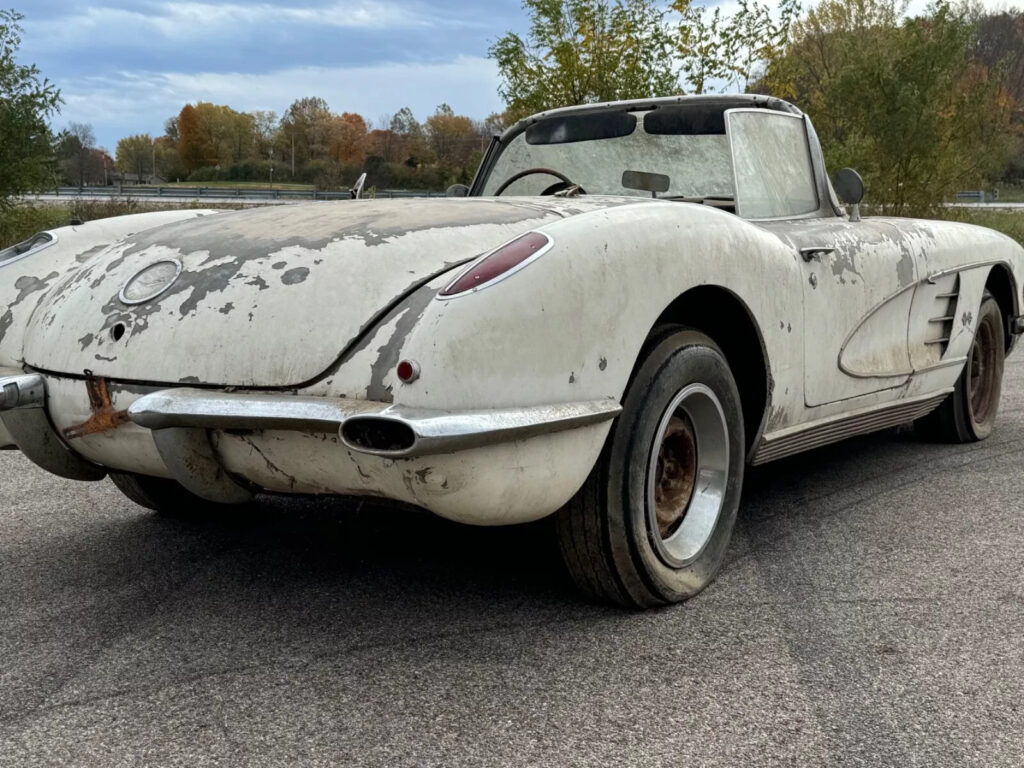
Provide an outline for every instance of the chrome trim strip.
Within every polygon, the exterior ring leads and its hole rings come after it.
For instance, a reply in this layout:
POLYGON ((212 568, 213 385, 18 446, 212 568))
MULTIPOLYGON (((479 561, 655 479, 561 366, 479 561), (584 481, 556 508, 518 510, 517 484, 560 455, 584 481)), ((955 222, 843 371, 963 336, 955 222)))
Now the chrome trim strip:
MULTIPOLYGON (((6 267, 36 254, 58 243, 59 238, 54 230, 43 230, 32 235, 29 240, 44 234, 50 235, 51 239, 47 242, 31 248, 27 251, 23 253, 7 259, 0 259, 0 268, 6 267)), ((0 254, 16 246, 16 243, 8 248, 1 250, 0 254)))
POLYGON ((153 430, 181 427, 252 430, 267 429, 313 432, 334 432, 345 419, 358 414, 383 412, 389 404, 369 401, 278 394, 232 393, 185 388, 163 390, 146 395, 135 401, 128 409, 129 418, 140 426, 153 430))
POLYGON ((451 452, 522 439, 595 424, 615 418, 621 410, 619 403, 610 399, 576 403, 453 412, 429 409, 413 409, 379 402, 319 397, 221 392, 183 388, 164 390, 143 396, 129 407, 128 416, 135 424, 153 430, 184 428, 259 430, 270 429, 292 431, 341 433, 344 423, 352 421, 378 419, 402 424, 411 430, 415 437, 412 447, 400 450, 373 450, 350 443, 342 436, 342 443, 353 452, 397 458, 405 458, 451 452))
POLYGON ((616 401, 609 399, 588 402, 503 409, 456 412, 451 413, 393 407, 374 416, 366 415, 353 417, 350 421, 384 420, 399 423, 412 430, 416 440, 410 448, 398 450, 372 450, 352 444, 341 434, 342 442, 352 451, 393 458, 407 458, 448 453, 534 437, 587 426, 611 420, 621 412, 621 406, 616 401))
POLYGON ((759 465, 854 436, 892 427, 923 417, 940 405, 954 388, 949 388, 936 393, 900 400, 866 408, 852 414, 844 414, 782 430, 765 436, 754 454, 751 464, 759 465))

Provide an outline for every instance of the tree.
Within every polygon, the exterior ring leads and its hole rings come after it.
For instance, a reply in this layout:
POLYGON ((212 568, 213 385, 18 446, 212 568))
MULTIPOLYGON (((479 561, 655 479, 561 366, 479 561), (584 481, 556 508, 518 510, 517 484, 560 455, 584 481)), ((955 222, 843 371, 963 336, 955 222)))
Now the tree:
POLYGON ((413 166, 417 165, 426 153, 426 142, 423 127, 416 119, 409 107, 403 107, 391 118, 390 131, 396 139, 395 155, 400 161, 413 166))
POLYGON ((346 112, 339 116, 334 118, 333 132, 331 142, 331 155, 334 160, 342 165, 355 166, 361 166, 366 155, 368 143, 368 130, 366 122, 360 115, 346 112))
POLYGON ((21 42, 19 23, 23 17, 11 10, 0 10, 0 208, 9 206, 13 198, 31 191, 43 189, 53 184, 55 167, 55 142, 47 121, 50 116, 58 112, 61 99, 59 90, 39 73, 35 65, 21 65, 16 62, 15 55, 21 42))
POLYGON ((502 81, 498 91, 506 102, 511 119, 517 119, 531 113, 559 106, 623 99, 669 95, 679 91, 670 52, 671 43, 665 28, 665 12, 651 0, 523 0, 523 6, 530 15, 530 31, 525 39, 510 31, 490 47, 489 54, 497 63, 502 81))
POLYGON ((317 97, 304 97, 293 102, 281 120, 281 129, 279 133, 279 141, 285 142, 285 150, 290 152, 294 170, 295 164, 302 165, 311 160, 324 160, 329 157, 330 143, 333 130, 333 116, 326 101, 317 97))
POLYGON ((71 121, 66 129, 59 134, 57 151, 64 180, 78 186, 84 186, 88 183, 94 183, 102 179, 103 169, 95 145, 95 136, 91 125, 71 121))
POLYGON ((792 40, 784 53, 771 62, 761 85, 764 90, 799 103, 810 115, 819 134, 828 165, 833 168, 849 165, 857 168, 865 178, 869 202, 894 215, 925 211, 959 188, 975 186, 1004 164, 1008 147, 1010 101, 999 77, 971 57, 977 22, 976 11, 968 4, 935 3, 924 16, 904 19, 905 4, 890 0, 825 0, 793 27, 792 40))
POLYGON ((259 159, 268 158, 273 146, 279 123, 279 119, 275 111, 267 110, 260 110, 250 113, 253 119, 256 138, 256 152, 259 159))
POLYGON ((178 147, 179 158, 184 169, 190 173, 200 168, 215 164, 215 154, 196 108, 190 104, 186 104, 179 113, 178 122, 178 128, 179 134, 178 147))
POLYGON ((776 20, 768 7, 753 0, 739 0, 739 8, 731 17, 723 14, 720 7, 696 6, 692 0, 673 0, 671 7, 680 17, 674 40, 675 49, 681 60, 681 68, 687 90, 698 95, 715 89, 722 92, 745 89, 758 67, 779 55, 786 46, 790 28, 800 11, 798 0, 779 0, 776 20))
POLYGON ((426 120, 426 130, 430 144, 439 164, 451 167, 460 167, 465 165, 470 155, 480 148, 480 140, 473 122, 469 117, 456 115, 449 105, 443 104, 437 107, 435 114, 426 120))
POLYGON ((123 173, 137 175, 139 183, 143 182, 146 176, 153 173, 153 161, 155 157, 155 145, 149 134, 139 134, 126 137, 118 141, 115 162, 117 169, 123 173))

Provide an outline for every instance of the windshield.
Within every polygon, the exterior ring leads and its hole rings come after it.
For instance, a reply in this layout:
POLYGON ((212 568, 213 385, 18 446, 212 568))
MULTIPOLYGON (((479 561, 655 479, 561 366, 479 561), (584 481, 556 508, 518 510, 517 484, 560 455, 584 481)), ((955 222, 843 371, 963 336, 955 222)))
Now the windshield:
POLYGON ((733 197, 732 161, 721 108, 674 106, 647 111, 558 116, 541 121, 516 136, 505 147, 492 166, 482 189, 482 195, 494 195, 515 175, 531 169, 537 170, 508 185, 501 195, 533 195, 550 194, 565 186, 564 180, 549 171, 557 171, 588 194, 652 196, 652 192, 669 197, 733 197), (649 182, 653 175, 660 183, 649 182))

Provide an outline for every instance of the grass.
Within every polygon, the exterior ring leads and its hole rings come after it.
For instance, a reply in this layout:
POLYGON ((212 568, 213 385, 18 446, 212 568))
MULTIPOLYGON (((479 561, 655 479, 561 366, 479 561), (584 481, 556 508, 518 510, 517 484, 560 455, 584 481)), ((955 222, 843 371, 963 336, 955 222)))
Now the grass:
POLYGON ((246 182, 224 181, 211 181, 209 182, 171 182, 158 185, 164 187, 182 187, 193 188, 197 187, 216 188, 258 189, 262 190, 277 189, 288 190, 311 191, 315 188, 313 184, 281 183, 275 183, 271 186, 268 182, 246 182))
POLYGON ((986 227, 999 231, 1015 239, 1024 246, 1024 211, 1004 210, 992 210, 973 208, 947 208, 942 211, 942 217, 948 220, 958 221, 986 227))

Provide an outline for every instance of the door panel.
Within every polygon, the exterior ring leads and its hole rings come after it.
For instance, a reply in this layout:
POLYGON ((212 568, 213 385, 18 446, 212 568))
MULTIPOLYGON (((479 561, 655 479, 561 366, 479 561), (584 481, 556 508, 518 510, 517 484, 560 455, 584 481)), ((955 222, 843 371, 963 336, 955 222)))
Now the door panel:
POLYGON ((805 405, 812 407, 899 387, 908 382, 912 368, 908 343, 908 325, 917 273, 915 260, 896 245, 892 225, 870 221, 852 222, 838 218, 758 223, 794 248, 794 256, 804 262, 799 249, 810 248, 833 249, 804 263, 803 299, 804 313, 804 371, 805 405))

